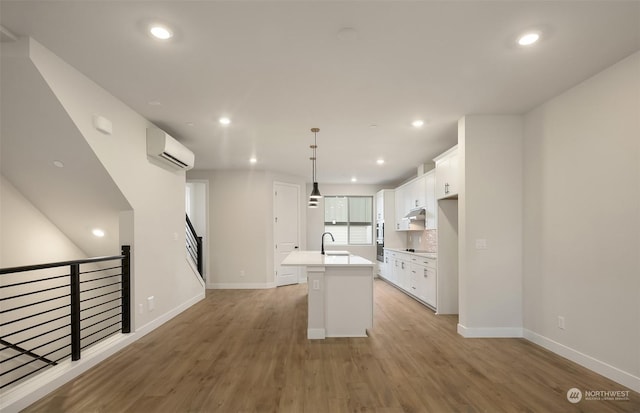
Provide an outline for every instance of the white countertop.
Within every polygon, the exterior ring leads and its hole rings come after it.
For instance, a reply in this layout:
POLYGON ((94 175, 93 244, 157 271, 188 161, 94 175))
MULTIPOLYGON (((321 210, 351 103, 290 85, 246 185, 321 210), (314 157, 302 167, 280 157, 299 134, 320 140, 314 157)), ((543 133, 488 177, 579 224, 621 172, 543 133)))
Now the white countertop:
POLYGON ((406 251, 405 249, 387 248, 386 247, 383 249, 387 250, 401 253, 415 255, 428 258, 433 258, 437 259, 437 253, 417 250, 414 252, 406 251))
POLYGON ((374 263, 362 257, 355 255, 323 255, 318 251, 293 251, 282 261, 281 265, 286 266, 318 266, 341 267, 353 266, 368 267, 373 267, 374 263))

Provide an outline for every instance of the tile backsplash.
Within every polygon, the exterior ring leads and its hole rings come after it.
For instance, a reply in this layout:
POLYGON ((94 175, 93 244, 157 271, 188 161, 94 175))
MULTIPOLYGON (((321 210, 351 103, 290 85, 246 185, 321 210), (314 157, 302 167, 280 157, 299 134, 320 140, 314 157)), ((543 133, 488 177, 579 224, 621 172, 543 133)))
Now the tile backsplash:
POLYGON ((433 229, 434 230, 415 231, 411 231, 407 232, 407 248, 412 248, 416 250, 422 250, 430 252, 437 252, 437 230, 433 229))

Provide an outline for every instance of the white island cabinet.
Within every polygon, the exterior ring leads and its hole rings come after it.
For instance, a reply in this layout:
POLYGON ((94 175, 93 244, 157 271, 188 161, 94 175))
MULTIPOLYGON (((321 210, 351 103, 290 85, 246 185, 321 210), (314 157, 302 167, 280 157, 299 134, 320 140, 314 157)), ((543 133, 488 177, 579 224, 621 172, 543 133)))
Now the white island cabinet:
POLYGON ((305 267, 307 272, 308 292, 308 321, 307 338, 312 339, 323 339, 327 337, 366 337, 368 329, 373 327, 373 277, 374 263, 361 257, 342 252, 338 255, 331 255, 332 251, 327 251, 327 255, 323 255, 318 251, 293 251, 281 262, 282 266, 298 266, 305 267))

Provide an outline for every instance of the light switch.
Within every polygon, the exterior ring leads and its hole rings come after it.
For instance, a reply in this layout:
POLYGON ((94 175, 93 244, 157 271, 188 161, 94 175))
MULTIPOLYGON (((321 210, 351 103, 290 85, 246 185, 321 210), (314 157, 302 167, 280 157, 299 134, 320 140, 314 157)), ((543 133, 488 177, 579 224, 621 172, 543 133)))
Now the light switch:
POLYGON ((320 285, 319 280, 313 280, 313 288, 314 290, 318 290, 320 289, 320 285))
POLYGON ((487 249, 487 240, 485 239, 476 239, 475 244, 476 249, 478 250, 482 250, 487 249))

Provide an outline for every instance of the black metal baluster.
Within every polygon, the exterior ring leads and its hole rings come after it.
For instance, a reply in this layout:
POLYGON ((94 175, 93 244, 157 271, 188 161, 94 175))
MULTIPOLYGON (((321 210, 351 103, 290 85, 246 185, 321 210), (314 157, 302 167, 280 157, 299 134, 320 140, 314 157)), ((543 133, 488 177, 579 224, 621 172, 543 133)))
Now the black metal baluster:
POLYGON ((70 311, 71 323, 71 352, 72 360, 76 361, 80 359, 81 355, 80 310, 80 277, 79 264, 72 264, 70 273, 71 305, 70 311))
POLYGON ((131 326, 130 283, 130 246, 123 244, 121 252, 124 257, 122 259, 122 327, 122 333, 131 333, 131 326))

